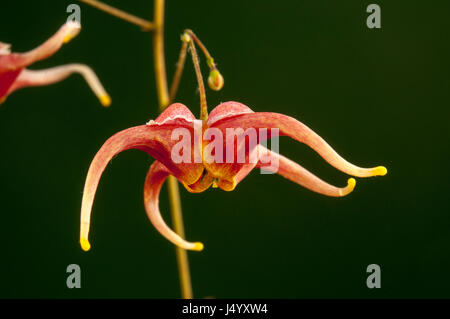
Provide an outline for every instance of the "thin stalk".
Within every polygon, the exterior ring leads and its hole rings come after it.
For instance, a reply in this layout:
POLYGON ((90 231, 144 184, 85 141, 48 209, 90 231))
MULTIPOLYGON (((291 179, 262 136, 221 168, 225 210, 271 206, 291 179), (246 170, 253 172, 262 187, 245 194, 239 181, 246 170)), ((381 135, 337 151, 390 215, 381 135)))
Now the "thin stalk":
POLYGON ((205 46, 190 29, 186 29, 181 38, 182 42, 182 46, 180 51, 175 73, 172 82, 170 89, 170 103, 174 100, 177 92, 184 68, 188 46, 191 52, 199 88, 201 104, 201 119, 206 120, 208 115, 207 108, 206 95, 198 57, 195 45, 196 43, 203 52, 206 58, 208 66, 210 69, 210 74, 208 78, 208 83, 211 89, 217 91, 221 89, 223 85, 223 78, 218 70, 214 60, 205 46))
POLYGON ((79 1, 90 5, 98 9, 128 22, 136 25, 141 27, 143 31, 149 31, 154 29, 154 24, 151 22, 144 19, 140 18, 118 9, 96 0, 79 0, 79 1))
POLYGON ((188 33, 190 36, 195 42, 199 47, 205 56, 207 60, 207 65, 208 63, 209 68, 215 68, 216 66, 212 57, 206 47, 195 34, 192 30, 186 28, 185 33, 188 33))
POLYGON ((184 41, 182 41, 182 45, 179 56, 178 61, 176 65, 176 71, 174 75, 170 89, 170 102, 173 102, 176 96, 176 95, 184 68, 187 50, 187 43, 184 41))
POLYGON ((189 40, 188 43, 190 50, 198 83, 200 98, 200 119, 206 122, 208 115, 206 96, 206 93, 203 78, 201 71, 198 57, 195 45, 192 40, 189 40))
MULTIPOLYGON (((164 49, 164 0, 154 0, 154 25, 153 40, 154 60, 158 99, 159 103, 159 107, 162 112, 169 104, 170 100, 167 83, 164 49)), ((168 177, 168 188, 172 219, 175 232, 184 238, 184 230, 182 213, 179 193, 178 182, 173 176, 168 177)), ((181 293, 182 299, 192 299, 193 297, 191 280, 187 254, 186 250, 176 247, 176 254, 180 280, 181 293)))

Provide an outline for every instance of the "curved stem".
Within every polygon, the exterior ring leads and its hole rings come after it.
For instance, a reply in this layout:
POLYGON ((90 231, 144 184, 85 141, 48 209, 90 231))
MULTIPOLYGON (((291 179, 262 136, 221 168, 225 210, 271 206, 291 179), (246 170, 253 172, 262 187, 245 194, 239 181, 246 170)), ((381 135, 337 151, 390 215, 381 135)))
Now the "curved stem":
POLYGON ((212 57, 206 47, 201 41, 195 34, 192 30, 188 29, 186 29, 185 32, 188 33, 195 42, 199 47, 201 49, 207 60, 208 67, 211 68, 215 68, 216 66, 212 57))
POLYGON ((173 78, 172 83, 170 90, 170 102, 172 102, 175 98, 184 67, 186 56, 188 46, 191 53, 195 71, 198 84, 199 93, 200 97, 200 119, 206 121, 208 116, 206 96, 206 93, 198 56, 192 36, 193 32, 189 30, 186 30, 181 39, 182 41, 182 45, 178 59, 176 71, 173 78))
POLYGON ((200 101, 200 119, 204 121, 206 121, 208 117, 208 114, 206 98, 206 92, 203 79, 201 72, 199 61, 195 46, 193 41, 190 39, 188 43, 191 53, 198 84, 199 89, 200 101))
POLYGON ((185 63, 186 56, 187 50, 187 43, 184 41, 182 41, 182 45, 179 56, 177 64, 176 71, 174 75, 170 89, 170 103, 174 102, 179 85, 183 71, 185 63))
MULTIPOLYGON (((154 60, 158 99, 160 111, 164 110, 168 105, 170 100, 167 83, 163 40, 164 38, 163 30, 164 26, 164 0, 154 0, 154 25, 153 40, 154 60)), ((180 198, 178 184, 177 180, 172 175, 168 179, 168 188, 172 219, 175 232, 184 238, 184 230, 180 198)), ((183 299, 192 299, 193 297, 191 281, 187 253, 183 248, 176 247, 177 261, 180 279, 181 293, 183 299)))
POLYGON ((141 27, 145 31, 149 31, 154 29, 153 23, 144 19, 135 16, 118 9, 106 4, 96 0, 79 0, 79 1, 90 5, 98 9, 114 16, 123 20, 141 27))

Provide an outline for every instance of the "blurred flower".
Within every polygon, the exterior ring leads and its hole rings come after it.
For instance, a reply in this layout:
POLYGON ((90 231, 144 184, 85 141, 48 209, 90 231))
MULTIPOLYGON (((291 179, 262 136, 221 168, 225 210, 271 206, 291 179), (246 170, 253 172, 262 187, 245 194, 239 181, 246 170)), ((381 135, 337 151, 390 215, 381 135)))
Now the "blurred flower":
POLYGON ((24 87, 49 85, 63 80, 73 73, 78 73, 83 76, 94 93, 96 94, 103 106, 109 106, 111 102, 110 98, 92 69, 85 65, 79 64, 70 64, 37 71, 25 69, 30 65, 40 60, 46 59, 60 49, 63 43, 67 43, 80 32, 81 27, 78 22, 72 21, 63 25, 58 32, 37 48, 25 53, 11 53, 10 45, 5 43, 0 42, 0 103, 4 102, 7 96, 19 89, 24 87))
POLYGON ((331 165, 349 175, 360 177, 367 177, 387 174, 386 168, 381 166, 373 168, 360 168, 348 162, 339 155, 319 136, 305 125, 291 117, 276 113, 256 113, 246 106, 237 102, 225 102, 216 107, 205 122, 197 120, 187 107, 178 103, 172 104, 154 121, 124 130, 114 135, 105 142, 92 161, 86 178, 81 211, 80 244, 85 251, 90 249, 88 238, 91 211, 96 190, 103 171, 113 157, 124 150, 137 149, 146 152, 156 160, 151 166, 146 178, 144 189, 145 208, 150 221, 163 236, 176 245, 185 249, 202 250, 204 244, 197 242, 187 242, 169 228, 161 217, 158 200, 161 187, 167 177, 171 174, 178 179, 190 193, 202 192, 212 186, 218 187, 229 192, 256 167, 261 167, 278 174, 313 191, 329 196, 341 197, 349 194, 355 186, 355 180, 350 178, 346 187, 339 188, 326 183, 296 163, 268 149, 261 145, 264 141, 277 135, 288 136, 311 147, 331 165), (253 144, 250 138, 246 140, 244 135, 251 129, 265 131, 266 135, 258 135, 253 144), (222 149, 227 153, 227 161, 216 156, 222 149), (180 146, 180 136, 188 141, 188 148, 180 146), (228 158, 228 149, 230 137, 232 141, 232 157, 228 158), (277 165, 268 167, 267 157, 276 161, 277 165), (235 155, 244 149, 245 159, 241 160, 235 155), (211 150, 211 144, 215 144, 215 150, 211 150), (200 121, 200 135, 197 129, 200 121), (216 137, 213 141, 212 134, 216 137))

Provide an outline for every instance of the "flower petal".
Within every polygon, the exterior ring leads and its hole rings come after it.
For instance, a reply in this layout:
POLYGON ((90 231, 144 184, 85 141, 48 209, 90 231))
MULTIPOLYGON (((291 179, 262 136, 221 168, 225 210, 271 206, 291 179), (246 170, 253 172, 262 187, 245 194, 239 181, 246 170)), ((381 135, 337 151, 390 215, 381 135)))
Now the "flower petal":
MULTIPOLYGON (((235 181, 236 185, 242 181, 256 166, 259 162, 260 161, 256 162, 256 161, 253 163, 245 163, 238 172, 235 177, 235 181)), ((258 145, 256 148, 251 151, 251 152, 256 154, 257 157, 259 157, 259 148, 262 146, 258 145)))
POLYGON ((63 43, 67 42, 78 34, 81 27, 79 23, 74 21, 71 21, 66 23, 50 38, 40 46, 26 53, 13 53, 5 55, 0 55, 0 74, 6 72, 23 68, 37 61, 42 60, 52 55, 59 50, 63 43))
POLYGON ((387 172, 386 168, 382 166, 371 168, 362 168, 354 165, 345 160, 335 151, 317 134, 305 125, 293 118, 279 113, 260 112, 256 113, 249 113, 221 119, 213 123, 212 127, 220 128, 224 133, 226 128, 236 128, 240 127, 244 130, 251 128, 258 130, 264 128, 268 128, 268 138, 270 138, 270 129, 278 127, 280 135, 288 136, 300 142, 304 143, 313 149, 330 164, 336 168, 350 175, 361 177, 367 177, 379 175, 385 175, 387 172))
POLYGON ((18 70, 2 73, 0 73, 0 104, 5 100, 8 94, 8 93, 16 80, 19 76, 23 69, 16 69, 18 70))
POLYGON ((206 190, 212 185, 214 181, 214 177, 205 169, 204 170, 201 177, 194 183, 189 185, 183 184, 188 191, 192 193, 200 193, 206 190))
MULTIPOLYGON (((83 249, 89 248, 87 239, 89 231, 91 211, 95 194, 99 181, 104 170, 111 159, 120 152, 130 149, 137 149, 146 152, 165 165, 170 170, 171 174, 187 185, 193 184, 201 177, 203 170, 203 165, 200 163, 187 163, 175 164, 171 158, 171 150, 175 141, 172 141, 171 136, 173 125, 144 125, 131 128, 122 131, 114 135, 105 142, 94 158, 90 166, 87 176, 84 189, 81 212, 81 224, 80 239, 83 249)), ((193 123, 185 122, 184 127, 192 132, 193 130, 193 123)), ((179 123, 177 127, 182 126, 179 123)))
POLYGON ((157 117, 155 121, 150 121, 149 125, 150 124, 155 123, 160 125, 164 124, 168 124, 175 125, 180 124, 182 125, 187 122, 191 123, 196 119, 190 110, 184 105, 180 103, 174 103, 169 106, 157 117))
MULTIPOLYGON (((217 127, 222 129, 222 135, 224 139, 222 144, 223 150, 215 150, 215 152, 220 151, 223 156, 222 161, 204 161, 205 167, 211 175, 215 177, 215 181, 212 187, 219 187, 226 191, 232 191, 240 181, 244 177, 253 169, 258 160, 250 155, 257 154, 256 150, 257 138, 253 139, 254 145, 247 139, 247 143, 245 140, 237 141, 232 147, 234 152, 232 161, 228 161, 226 157, 231 150, 227 150, 226 142, 229 138, 234 140, 236 137, 227 136, 226 127, 217 127), (241 151, 244 156, 237 158, 241 151), (239 173, 243 177, 238 177, 239 173)), ((210 128, 215 127, 216 123, 228 119, 234 118, 240 115, 254 113, 249 107, 241 103, 232 101, 220 104, 212 110, 208 117, 207 124, 210 128)), ((205 143, 204 147, 209 144, 205 143)), ((233 129, 235 127, 228 127, 233 129)))
POLYGON ((226 191, 230 191, 234 190, 237 185, 255 168, 258 163, 259 150, 259 146, 258 146, 251 150, 249 155, 248 155, 245 163, 233 164, 229 164, 225 163, 221 164, 217 164, 214 166, 210 165, 208 168, 217 170, 222 174, 223 174, 221 178, 218 178, 213 187, 218 187, 226 191), (254 161, 250 161, 249 158, 254 158, 254 161), (222 170, 223 167, 226 170, 222 170))
POLYGON ((144 203, 147 214, 151 222, 158 231, 168 240, 174 244, 184 249, 200 251, 203 249, 203 244, 199 242, 188 242, 182 238, 168 227, 161 215, 159 208, 159 196, 161 188, 165 180, 171 173, 164 165, 157 161, 155 161, 151 166, 146 178, 144 189, 144 203))
POLYGON ((216 122, 220 120, 233 117, 239 115, 243 114, 254 113, 251 109, 242 103, 230 101, 231 102, 225 102, 220 104, 213 109, 208 116, 207 125, 212 126, 216 122))
MULTIPOLYGON (((110 105, 111 100, 95 73, 90 67, 82 64, 70 64, 42 70, 35 71, 24 69, 17 78, 15 82, 11 86, 8 91, 8 95, 21 88, 31 86, 41 86, 53 84, 63 80, 74 73, 78 73, 83 76, 86 81, 94 93, 105 107, 110 105)), ((4 73, 9 75, 10 72, 4 73)))
POLYGON ((348 181, 348 186, 340 188, 330 185, 314 175, 298 164, 283 156, 269 150, 263 146, 259 146, 259 152, 266 152, 266 156, 270 156, 277 159, 278 164, 277 167, 272 167, 258 161, 258 167, 271 171, 280 175, 310 190, 327 196, 340 197, 344 196, 353 191, 356 183, 355 179, 351 178, 348 181))

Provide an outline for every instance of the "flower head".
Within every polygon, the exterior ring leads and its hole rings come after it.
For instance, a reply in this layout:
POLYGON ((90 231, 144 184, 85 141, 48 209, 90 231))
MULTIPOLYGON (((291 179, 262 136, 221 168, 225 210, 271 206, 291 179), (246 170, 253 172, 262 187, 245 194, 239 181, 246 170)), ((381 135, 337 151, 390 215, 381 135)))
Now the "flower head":
POLYGON ((185 249, 201 250, 204 245, 198 242, 188 242, 170 229, 161 217, 158 201, 160 189, 166 178, 171 175, 177 178, 189 192, 196 193, 201 192, 212 186, 231 192, 256 166, 278 174, 313 191, 329 196, 339 197, 347 195, 354 189, 356 181, 350 178, 346 187, 335 187, 318 178, 296 163, 262 146, 267 139, 282 136, 288 136, 309 146, 331 165, 343 172, 356 177, 367 177, 387 174, 386 169, 381 166, 373 168, 362 168, 349 163, 338 154, 319 136, 305 125, 293 118, 279 113, 261 112, 253 112, 249 107, 237 102, 227 102, 219 105, 212 111, 206 121, 197 120, 187 107, 179 103, 172 104, 154 121, 124 130, 114 135, 105 142, 92 161, 87 175, 82 202, 80 242, 84 250, 88 250, 90 246, 88 239, 91 211, 96 190, 103 171, 113 157, 124 150, 137 149, 146 152, 155 159, 147 175, 144 188, 145 209, 150 220, 157 230, 171 242, 185 249), (256 130, 265 134, 252 134, 256 130))
POLYGON ((99 99, 103 106, 110 106, 111 100, 94 72, 88 66, 81 64, 70 64, 37 71, 27 69, 28 66, 38 61, 48 58, 60 49, 63 44, 68 42, 80 32, 81 27, 79 22, 71 21, 66 23, 51 37, 41 45, 34 49, 25 53, 12 53, 9 44, 0 42, 0 104, 4 101, 8 95, 17 90, 24 87, 49 85, 63 80, 73 73, 79 73, 84 77, 90 87, 99 99))

